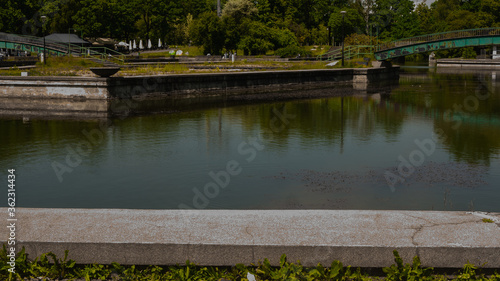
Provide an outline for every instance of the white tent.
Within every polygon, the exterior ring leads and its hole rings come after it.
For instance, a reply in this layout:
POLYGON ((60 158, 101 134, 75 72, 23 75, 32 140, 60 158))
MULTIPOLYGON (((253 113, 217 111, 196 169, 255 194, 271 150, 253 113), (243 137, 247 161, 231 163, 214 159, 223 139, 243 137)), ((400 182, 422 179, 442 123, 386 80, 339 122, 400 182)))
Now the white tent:
POLYGON ((148 49, 152 49, 152 46, 151 39, 148 39, 147 49, 148 47, 148 49))
POLYGON ((133 44, 133 50, 136 50, 137 48, 136 42, 134 39, 133 44))
POLYGON ((129 44, 129 51, 132 51, 133 49, 132 41, 130 39, 129 44))
POLYGON ((145 49, 144 48, 142 40, 140 40, 139 45, 139 49, 141 50, 145 49))
POLYGON ((162 44, 161 39, 158 39, 158 48, 162 48, 162 44))

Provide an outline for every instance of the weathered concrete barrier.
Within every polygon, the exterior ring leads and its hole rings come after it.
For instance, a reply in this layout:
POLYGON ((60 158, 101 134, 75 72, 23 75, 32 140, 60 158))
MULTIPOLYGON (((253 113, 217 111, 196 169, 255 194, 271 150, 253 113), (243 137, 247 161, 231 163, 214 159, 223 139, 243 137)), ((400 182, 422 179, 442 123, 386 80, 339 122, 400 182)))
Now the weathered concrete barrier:
POLYGON ((393 82, 399 78, 399 67, 392 68, 348 69, 340 69, 330 70, 326 69, 314 70, 280 71, 265 71, 225 73, 189 74, 137 77, 117 77, 110 80, 109 89, 111 97, 125 98, 144 95, 149 96, 180 95, 185 97, 219 95, 239 95, 259 92, 264 93, 271 91, 281 91, 292 85, 308 84, 309 85, 330 83, 332 85, 352 85, 360 89, 366 89, 372 83, 379 83, 384 80, 393 82))
POLYGON ((36 98, 0 98, 0 116, 17 118, 19 117, 30 118, 34 117, 39 118, 46 118, 55 119, 59 118, 64 119, 100 119, 109 117, 109 111, 112 101, 104 100, 97 100, 91 99, 87 100, 73 99, 58 99, 36 98))
POLYGON ((280 90, 280 86, 285 86, 301 84, 329 83, 338 84, 364 84, 386 80, 397 80, 399 76, 399 66, 390 68, 350 69, 333 69, 282 71, 265 71, 226 73, 187 74, 152 76, 118 77, 104 78, 66 77, 0 77, 0 98, 6 97, 27 98, 73 98, 77 97, 91 99, 129 98, 140 96, 150 97, 157 95, 163 96, 168 95, 183 95, 188 98, 194 94, 208 96, 214 94, 237 94, 260 91, 264 93, 271 89, 280 90))
POLYGON ((436 59, 437 67, 445 67, 465 69, 500 69, 500 60, 482 59, 436 59))
POLYGON ((0 98, 58 98, 71 99, 75 98, 96 99, 105 99, 109 98, 108 81, 104 78, 69 77, 36 77, 38 76, 18 77, 5 76, 0 78, 0 98))
MULTIPOLYGON (((415 255, 420 256, 423 266, 458 268, 468 262, 488 268, 500 268, 500 213, 485 214, 481 213, 422 211, 319 210, 135 210, 113 209, 44 209, 16 208, 15 234, 17 251, 24 247, 31 258, 52 250, 57 256, 63 256, 65 250, 69 250, 69 258, 84 264, 90 263, 153 264, 165 265, 182 264, 188 259, 200 265, 232 266, 238 263, 251 264, 268 257, 273 265, 278 265, 281 254, 287 254, 289 261, 300 260, 304 266, 328 265, 334 260, 341 260, 344 264, 359 267, 386 267, 394 263, 392 250, 397 249, 405 261, 410 262, 415 255), (482 218, 489 218, 493 223, 482 222, 482 218)), ((5 244, 10 231, 7 227, 1 227, 0 234, 5 244)), ((1 212, 7 214, 7 208, 0 208, 1 212)))
MULTIPOLYGON (((192 74, 99 78, 67 77, 0 77, 0 113, 5 112, 14 115, 42 116, 51 112, 66 112, 68 116, 78 115, 91 117, 117 113, 116 101, 133 99, 142 101, 155 100, 156 104, 166 103, 187 104, 191 102, 177 102, 181 99, 216 102, 216 101, 251 100, 274 100, 278 97, 298 98, 305 97, 309 98, 329 96, 323 92, 312 95, 307 91, 317 89, 366 90, 372 87, 378 87, 397 83, 399 76, 399 66, 390 68, 301 70, 293 71, 266 71, 192 74), (47 102, 43 100, 60 99, 68 102, 47 102), (23 99, 30 102, 23 103, 18 101, 23 99), (86 101, 103 101, 99 105, 95 102, 86 101)), ((134 105, 139 111, 143 104, 135 103, 134 105)), ((124 111, 134 110, 126 105, 124 111)))

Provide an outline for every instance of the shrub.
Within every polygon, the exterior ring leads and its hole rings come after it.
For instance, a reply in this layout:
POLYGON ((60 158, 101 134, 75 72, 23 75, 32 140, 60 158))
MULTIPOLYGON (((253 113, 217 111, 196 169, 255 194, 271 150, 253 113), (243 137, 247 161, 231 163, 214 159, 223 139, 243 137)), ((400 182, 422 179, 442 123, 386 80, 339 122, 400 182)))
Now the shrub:
POLYGON ((283 58, 292 58, 297 57, 300 53, 300 56, 304 57, 308 57, 312 55, 313 54, 309 51, 308 51, 303 48, 296 45, 289 45, 289 46, 282 48, 279 49, 275 51, 275 55, 277 55, 283 58))

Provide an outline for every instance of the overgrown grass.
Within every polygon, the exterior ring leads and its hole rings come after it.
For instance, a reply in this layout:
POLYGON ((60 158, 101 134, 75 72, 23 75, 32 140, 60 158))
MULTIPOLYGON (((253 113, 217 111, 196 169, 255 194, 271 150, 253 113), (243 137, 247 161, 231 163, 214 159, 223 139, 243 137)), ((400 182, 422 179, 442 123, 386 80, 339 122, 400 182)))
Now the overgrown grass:
POLYGON ((171 56, 169 52, 171 52, 169 50, 182 50, 183 52, 183 56, 187 56, 191 57, 196 56, 204 56, 203 51, 201 47, 195 46, 170 46, 168 50, 161 51, 155 52, 144 52, 140 54, 141 58, 152 58, 165 57, 169 57, 171 56))
POLYGON ((125 69, 116 74, 120 76, 151 75, 177 74, 184 73, 212 73, 225 72, 237 70, 248 71, 277 70, 294 70, 317 69, 321 69, 332 68, 326 65, 329 62, 312 61, 314 62, 292 62, 270 61, 265 61, 249 62, 244 60, 233 63, 209 62, 205 62, 199 65, 206 67, 201 69, 196 69, 192 66, 185 64, 172 63, 161 65, 151 65, 129 69, 125 69))
MULTIPOLYGON (((187 56, 191 57, 198 56, 204 56, 203 48, 198 46, 169 46, 169 49, 178 50, 183 50, 183 56, 187 56)), ((312 46, 308 46, 300 47, 310 53, 310 56, 314 57, 322 54, 329 50, 330 46, 324 45, 326 46, 318 45, 314 45, 312 46)), ((152 52, 141 52, 141 57, 144 58, 170 57, 169 51, 165 50, 164 51, 152 52)), ((274 56, 276 51, 271 50, 266 52, 266 56, 274 56)), ((243 55, 243 50, 238 50, 237 53, 239 55, 243 55)), ((262 55, 254 56, 257 57, 266 57, 262 55)))
MULTIPOLYGON (((245 280, 250 274, 258 280, 364 280, 368 281, 375 280, 380 280, 381 277, 374 277, 362 272, 359 268, 354 269, 349 266, 345 266, 339 261, 333 261, 328 268, 320 264, 314 267, 303 267, 300 262, 292 263, 287 261, 286 255, 282 255, 278 266, 272 266, 267 258, 255 265, 246 266, 241 263, 231 267, 221 267, 199 266, 188 261, 183 265, 161 267, 157 266, 125 266, 115 263, 108 265, 97 264, 77 265, 74 260, 68 259, 68 250, 62 259, 51 253, 43 254, 33 260, 29 259, 23 248, 16 256, 15 265, 15 273, 9 272, 11 267, 8 263, 7 251, 4 245, 0 255, 0 280, 22 280, 26 278, 34 278, 67 279, 72 280, 76 279, 93 280, 135 280, 139 281, 162 280, 219 280, 223 279, 230 280, 245 280)), ((412 264, 404 264, 397 251, 394 251, 395 264, 383 269, 384 275, 383 280, 393 281, 400 280, 500 280, 500 274, 496 273, 489 276, 484 275, 478 267, 468 263, 458 272, 453 273, 454 276, 436 275, 433 268, 423 268, 418 257, 414 258, 412 264)))
MULTIPOLYGON (((371 67, 371 64, 372 58, 367 58, 370 60, 366 60, 363 58, 358 58, 354 59, 345 60, 343 69, 344 68, 367 68, 371 67), (367 62, 367 66, 366 64, 367 62)), ((341 63, 341 61, 340 61, 332 68, 342 68, 341 63)))
POLYGON ((30 76, 67 76, 90 75, 91 73, 89 70, 90 67, 98 67, 102 65, 87 59, 79 58, 68 56, 62 57, 51 57, 47 59, 46 64, 39 62, 36 63, 36 68, 25 69, 21 69, 14 67, 8 70, 0 70, 0 76, 20 76, 22 72, 28 72, 30 76))
MULTIPOLYGON (((202 69, 196 69, 188 64, 176 63, 149 65, 132 68, 123 68, 116 76, 133 76, 174 74, 187 73, 212 73, 223 72, 238 69, 246 71, 273 70, 303 70, 318 69, 341 68, 340 62, 333 66, 327 66, 328 61, 276 61, 272 60, 250 61, 245 59, 231 63, 230 61, 224 62, 206 62, 201 65, 210 67, 202 69)), ((94 76, 88 68, 103 66, 87 59, 71 57, 58 57, 49 59, 46 65, 39 63, 36 64, 36 68, 26 69, 21 69, 14 67, 7 70, 0 70, 0 76, 20 76, 22 72, 28 72, 30 76, 94 76)), ((362 59, 355 59, 353 60, 346 60, 345 68, 352 68, 369 67, 356 63, 365 61, 362 59)))
POLYGON ((153 75, 169 74, 186 73, 190 73, 191 71, 187 65, 183 64, 171 63, 173 64, 154 65, 150 65, 128 69, 125 69, 116 74, 120 76, 153 75))
POLYGON ((305 49, 311 52, 312 56, 316 56, 321 55, 327 52, 330 48, 330 46, 326 45, 315 45, 313 46, 304 46, 305 49))

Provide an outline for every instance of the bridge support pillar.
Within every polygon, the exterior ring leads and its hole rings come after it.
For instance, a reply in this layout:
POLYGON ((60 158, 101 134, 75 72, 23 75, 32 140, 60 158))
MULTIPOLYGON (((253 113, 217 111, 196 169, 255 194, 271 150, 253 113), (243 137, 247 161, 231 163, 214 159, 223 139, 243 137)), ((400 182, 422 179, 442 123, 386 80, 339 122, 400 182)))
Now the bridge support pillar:
POLYGON ((500 59, 500 55, 497 50, 497 46, 493 46, 492 57, 492 59, 500 59))
POLYGON ((372 61, 372 66, 375 67, 383 67, 387 68, 392 67, 392 63, 388 61, 372 61))

